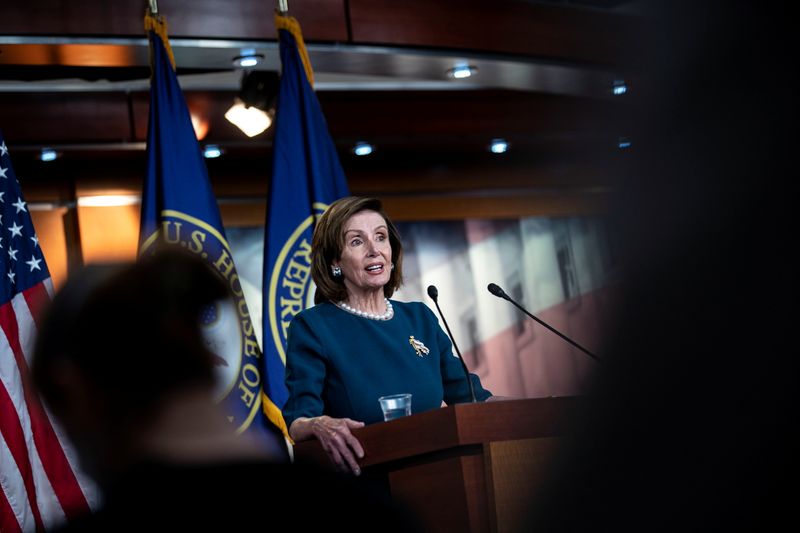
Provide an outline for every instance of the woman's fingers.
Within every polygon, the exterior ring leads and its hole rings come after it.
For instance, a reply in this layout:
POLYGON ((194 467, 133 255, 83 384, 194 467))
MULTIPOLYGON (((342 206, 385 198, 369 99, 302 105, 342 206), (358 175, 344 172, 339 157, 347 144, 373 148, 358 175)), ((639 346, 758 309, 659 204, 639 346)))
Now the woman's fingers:
POLYGON ((349 428, 357 429, 365 426, 364 422, 358 421, 353 420, 348 418, 343 418, 345 419, 342 419, 349 428))
POLYGON ((331 443, 328 439, 320 439, 323 448, 328 455, 331 460, 339 471, 346 471, 347 469, 339 451, 335 445, 331 443))
POLYGON ((338 450, 344 462, 346 462, 346 466, 343 470, 350 470, 353 474, 358 475, 360 474, 360 468, 356 458, 352 450, 344 440, 344 439, 338 436, 336 441, 338 448, 338 450))
POLYGON ((323 448, 337 467, 343 471, 350 471, 356 475, 360 475, 360 469, 357 458, 363 457, 364 453, 363 448, 360 443, 350 432, 350 428, 356 428, 363 427, 364 423, 347 419, 335 419, 324 416, 319 419, 315 429, 316 436, 323 446, 323 448))
POLYGON ((342 435, 349 447, 355 454, 359 459, 364 457, 364 452, 363 448, 357 438, 351 434, 348 428, 347 433, 342 435))
POLYGON ((360 445, 355 438, 349 434, 349 429, 345 427, 341 433, 336 433, 331 437, 332 445, 335 447, 344 463, 344 470, 350 470, 356 475, 360 475, 360 468, 354 453, 351 442, 354 440, 360 449, 360 445))

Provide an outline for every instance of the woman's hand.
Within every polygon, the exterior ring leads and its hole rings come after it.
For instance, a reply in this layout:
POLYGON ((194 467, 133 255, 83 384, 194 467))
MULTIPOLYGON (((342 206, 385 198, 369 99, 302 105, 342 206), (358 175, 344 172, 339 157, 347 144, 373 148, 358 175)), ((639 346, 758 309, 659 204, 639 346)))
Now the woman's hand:
POLYGON ((319 440, 323 448, 338 470, 345 472, 349 471, 356 475, 360 475, 360 468, 357 460, 364 457, 364 452, 360 442, 352 435, 351 430, 364 427, 365 423, 347 418, 334 418, 324 415, 318 417, 297 419, 291 425, 290 434, 295 441, 304 440, 312 436, 319 440))

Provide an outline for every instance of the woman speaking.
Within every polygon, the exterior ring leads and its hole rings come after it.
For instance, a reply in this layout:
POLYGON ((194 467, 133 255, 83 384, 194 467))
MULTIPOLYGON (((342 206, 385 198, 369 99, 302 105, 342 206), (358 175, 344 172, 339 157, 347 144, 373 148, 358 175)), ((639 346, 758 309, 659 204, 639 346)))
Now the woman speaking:
MULTIPOLYGON (((289 328, 286 361, 286 382, 289 394, 283 413, 291 437, 297 442, 316 437, 338 468, 360 474, 357 459, 363 457, 363 449, 350 430, 384 420, 378 397, 401 393, 412 393, 412 412, 419 412, 439 408, 443 401, 448 404, 471 401, 471 397, 461 364, 452 354, 450 341, 427 306, 420 302, 406 303, 388 300, 402 282, 402 246, 396 228, 386 215, 378 199, 349 197, 334 202, 317 222, 312 241, 312 277, 317 287, 314 306, 295 316, 289 328)), ((492 395, 481 386, 478 376, 470 374, 477 400, 484 401, 492 395)))

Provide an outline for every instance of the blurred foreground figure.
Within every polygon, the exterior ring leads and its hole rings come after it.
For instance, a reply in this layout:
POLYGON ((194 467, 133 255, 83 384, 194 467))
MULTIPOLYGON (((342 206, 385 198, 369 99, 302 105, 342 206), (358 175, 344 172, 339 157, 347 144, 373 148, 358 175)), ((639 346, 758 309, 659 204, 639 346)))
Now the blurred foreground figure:
POLYGON ((348 481, 278 463, 255 442, 236 435, 213 399, 213 355, 206 349, 198 322, 203 307, 228 296, 225 285, 206 265, 182 253, 164 252, 133 265, 89 267, 71 279, 54 300, 41 327, 33 362, 33 376, 55 416, 59 418, 78 450, 84 469, 98 481, 105 494, 100 512, 68 526, 68 531, 227 530, 254 527, 263 529, 289 522, 315 527, 331 523, 330 519, 345 512, 358 513, 358 521, 349 528, 358 531, 408 527, 391 508, 369 496, 348 481))
POLYGON ((636 104, 637 126, 613 215, 626 267, 618 330, 604 353, 610 354, 562 455, 536 498, 531 531, 748 531, 797 530, 798 398, 797 329, 795 319, 797 268, 789 256, 796 243, 796 169, 798 103, 796 26, 784 3, 728 2, 658 2, 649 13, 642 68, 648 73, 636 104))

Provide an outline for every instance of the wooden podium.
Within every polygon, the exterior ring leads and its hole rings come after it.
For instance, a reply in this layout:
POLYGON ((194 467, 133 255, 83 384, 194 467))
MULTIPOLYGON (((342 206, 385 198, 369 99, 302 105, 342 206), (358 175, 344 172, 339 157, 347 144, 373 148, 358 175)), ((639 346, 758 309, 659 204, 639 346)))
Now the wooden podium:
MULTIPOLYGON (((394 500, 415 512, 426 532, 504 532, 522 531, 538 486, 547 471, 567 414, 578 403, 576 398, 562 397, 501 401, 451 406, 365 427, 353 432, 364 448, 365 456, 361 462, 364 474, 386 482, 394 500)), ((294 449, 296 461, 330 464, 317 440, 298 443, 294 449)))

